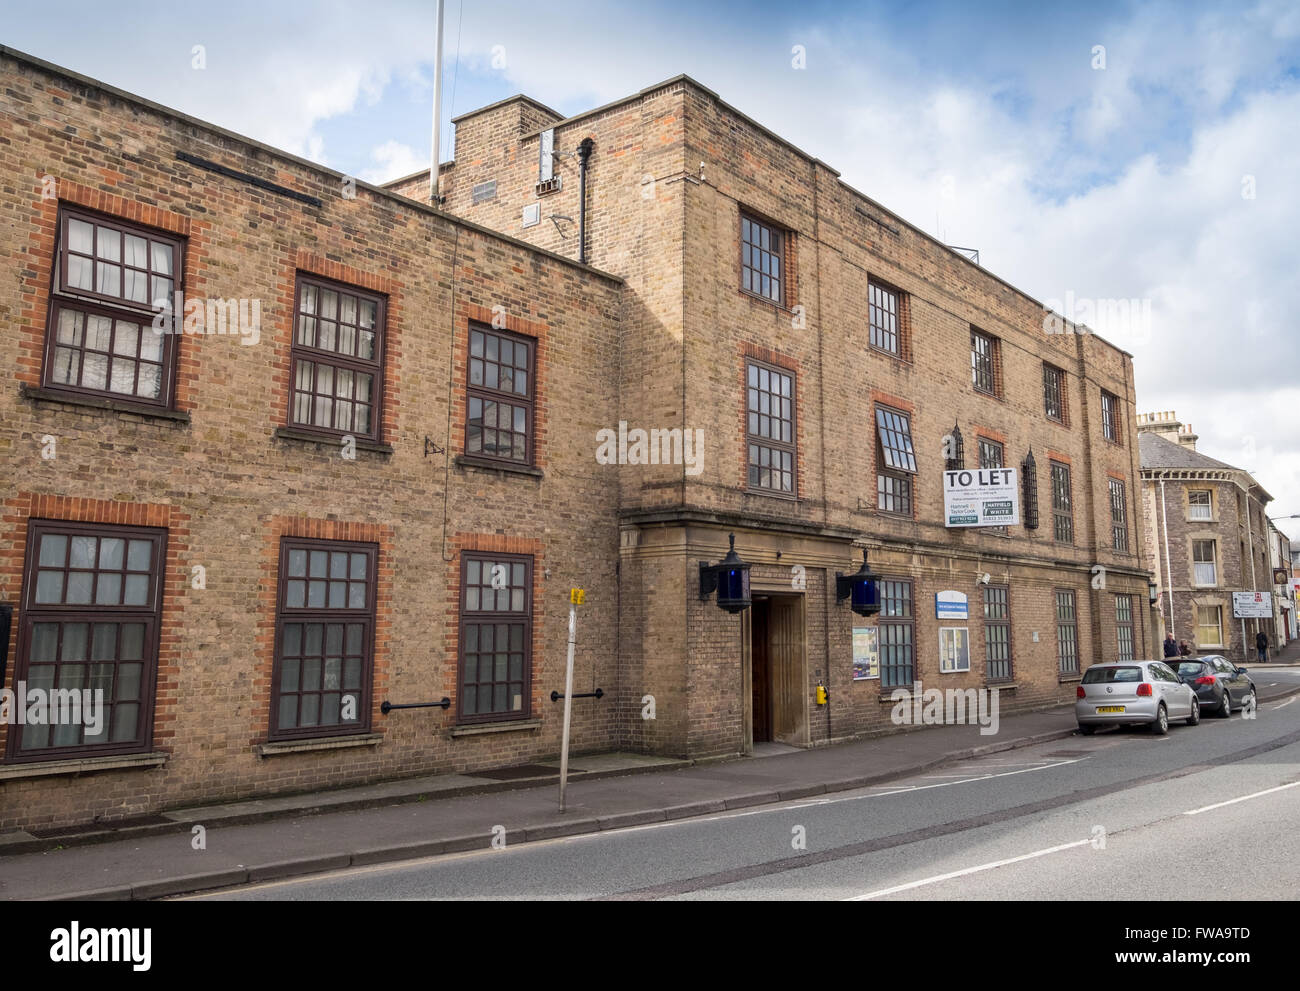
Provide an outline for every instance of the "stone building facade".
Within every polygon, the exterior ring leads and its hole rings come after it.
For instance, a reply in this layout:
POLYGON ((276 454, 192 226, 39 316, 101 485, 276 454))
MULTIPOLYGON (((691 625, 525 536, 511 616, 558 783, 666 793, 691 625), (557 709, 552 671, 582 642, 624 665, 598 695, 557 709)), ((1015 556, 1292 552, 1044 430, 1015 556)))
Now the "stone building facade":
POLYGON ((457 118, 456 161, 441 168, 442 204, 428 204, 428 173, 376 188, 19 53, 0 49, 8 105, 0 113, 0 163, 12 181, 0 194, 0 313, 17 357, 1 397, 0 600, 13 610, 3 687, 102 687, 112 709, 99 731, 0 725, 0 830, 122 819, 178 805, 538 761, 558 753, 569 587, 584 586, 575 685, 607 695, 575 705, 574 750, 623 749, 690 757, 745 753, 764 739, 805 746, 890 730, 894 690, 998 687, 1003 711, 1067 702, 1088 663, 1137 653, 1152 640, 1131 357, 1092 334, 1046 316, 1041 305, 844 184, 835 173, 683 76, 572 119, 521 96, 457 118), (941 478, 950 461, 971 469, 1013 467, 1035 484, 1020 491, 1023 525, 977 529, 946 527, 941 478), (699 564, 722 559, 730 536, 752 570, 753 607, 732 615, 701 596, 699 564), (884 580, 885 609, 865 621, 836 598, 836 574, 856 571, 864 553, 884 580), (154 301, 180 288, 194 308, 173 300, 176 334, 154 301), (940 596, 967 600, 966 618, 938 618, 940 596), (448 708, 385 708, 446 699, 448 708))
POLYGON ((1263 631, 1275 646, 1280 632, 1271 561, 1267 504, 1273 499, 1248 472, 1196 451, 1198 436, 1171 411, 1140 415, 1138 422, 1146 526, 1144 537, 1160 596, 1154 628, 1156 648, 1169 631, 1201 653, 1220 653, 1241 664, 1254 661, 1256 633, 1263 631), (1237 619, 1234 615, 1233 593, 1259 593, 1269 612, 1268 618, 1237 619))

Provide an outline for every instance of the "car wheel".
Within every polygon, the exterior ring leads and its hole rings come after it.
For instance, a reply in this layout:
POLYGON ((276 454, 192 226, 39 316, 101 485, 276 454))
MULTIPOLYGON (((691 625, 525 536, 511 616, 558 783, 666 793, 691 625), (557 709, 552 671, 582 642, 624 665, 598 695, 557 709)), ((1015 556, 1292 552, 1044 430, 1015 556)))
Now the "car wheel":
POLYGON ((1091 725, 1086 725, 1080 724, 1078 728, 1081 735, 1088 736, 1093 735, 1095 731, 1095 727, 1091 725))
POLYGON ((1162 702, 1158 708, 1157 716, 1151 725, 1151 730, 1152 734, 1160 736, 1166 735, 1168 731, 1168 714, 1165 706, 1162 702))
POLYGON ((1187 726, 1195 726, 1199 724, 1200 718, 1200 708, 1198 699, 1193 699, 1191 705, 1191 713, 1186 722, 1187 726))
POLYGON ((1225 686, 1223 697, 1223 701, 1219 711, 1219 716, 1223 718, 1230 718, 1232 709, 1230 693, 1225 686))

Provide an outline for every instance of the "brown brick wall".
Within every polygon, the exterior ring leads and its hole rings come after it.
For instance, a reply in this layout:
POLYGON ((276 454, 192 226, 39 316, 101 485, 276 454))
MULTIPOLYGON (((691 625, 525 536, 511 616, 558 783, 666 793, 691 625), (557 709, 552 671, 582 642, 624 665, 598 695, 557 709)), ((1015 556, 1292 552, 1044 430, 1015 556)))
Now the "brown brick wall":
MULTIPOLYGON (((721 559, 729 531, 765 588, 783 588, 795 566, 804 568, 805 744, 893 729, 878 682, 852 682, 851 612, 835 598, 835 571, 855 572, 865 545, 875 570, 914 581, 916 672, 926 687, 980 687, 985 681, 979 573, 1011 588, 1014 685, 1003 697, 1003 712, 1071 700, 1075 687, 1057 674, 1054 589, 1076 590, 1081 664, 1115 656, 1114 594, 1135 595, 1135 638, 1148 640, 1131 358, 1089 334, 1045 334, 1039 305, 895 217, 692 82, 678 79, 566 123, 528 100, 512 99, 458 121, 456 162, 441 171, 446 213, 426 209, 427 176, 345 198, 342 177, 78 81, 6 57, 0 65, 6 87, 27 97, 0 113, 0 167, 20 180, 0 198, 0 259, 21 275, 0 289, 0 314, 21 350, 11 387, 0 394, 0 457, 32 494, 162 506, 183 519, 188 560, 208 568, 208 590, 180 592, 175 686, 188 705, 166 724, 171 758, 163 769, 1 782, 0 826, 118 816, 165 806, 535 760, 559 750, 558 710, 548 693, 562 687, 569 586, 584 586, 574 684, 610 697, 574 703, 574 750, 616 747, 700 757, 746 748, 743 637, 748 621, 699 598, 698 561, 721 559), (304 528, 379 542, 382 579, 374 702, 455 699, 460 555, 468 546, 534 555, 533 729, 453 736, 454 708, 370 714, 379 744, 355 749, 259 757, 253 747, 267 732, 276 539, 304 528), (44 175, 55 176, 61 197, 186 234, 186 294, 262 299, 262 343, 246 347, 229 338, 183 338, 177 404, 188 422, 24 398, 17 386, 39 381, 57 207, 39 196, 44 175), (343 459, 336 444, 275 437, 286 421, 294 275, 301 270, 364 287, 388 299, 383 449, 343 459), (537 339, 537 475, 462 462, 468 323, 490 322, 503 306, 508 329, 537 339), (1001 440, 1014 467, 1032 447, 1039 462, 1040 529, 949 530, 942 525, 941 439, 957 420, 972 464, 977 433, 1001 440), (743 359, 749 353, 797 371, 798 499, 775 498, 746 490, 743 359), (910 520, 876 511, 874 400, 909 411, 919 465, 910 520), (647 429, 704 429, 704 471, 688 476, 683 465, 597 465, 595 434, 620 422, 647 429), (785 306, 739 290, 741 208, 788 230, 785 306), (951 588, 970 596, 971 672, 940 675, 934 594, 951 588), (868 274, 903 292, 904 355, 896 358, 870 348, 866 300, 868 274), (1056 544, 1050 519, 1049 455, 1072 464, 1076 541, 1056 544), (998 338, 999 396, 977 394, 969 380, 971 326, 998 338), (320 198, 319 208, 176 161, 180 149, 320 198), (1107 477, 1124 477, 1134 516, 1130 554, 1111 552, 1107 477), (578 145, 593 137, 587 193, 588 260, 622 282, 578 266, 578 145), (561 190, 537 196, 537 128, 554 124, 561 190), (1047 420, 1041 396, 1044 360, 1065 370, 1069 424, 1047 420), (1121 397, 1121 444, 1101 440, 1100 391, 1121 397), (37 442, 47 432, 59 437, 59 459, 41 462, 37 442), (473 185, 495 179, 496 196, 474 205, 473 185), (522 207, 536 202, 542 223, 522 229, 522 207), (656 719, 640 718, 645 694, 656 697, 656 719), (818 682, 831 688, 829 707, 814 704, 818 682)), ((22 560, 22 532, 12 529, 0 552, 22 560)), ((16 600, 21 576, 10 563, 0 589, 16 600)))
MULTIPOLYGON (((167 528, 169 552, 153 746, 170 755, 162 768, 6 779, 0 766, 0 828, 78 823, 184 805, 541 759, 558 752, 561 715, 548 693, 562 688, 569 585, 587 587, 575 682, 616 690, 617 489, 592 461, 595 430, 616 422, 621 283, 362 185, 346 199, 342 177, 94 86, 6 56, 0 60, 0 81, 16 98, 0 110, 0 167, 13 181, 0 195, 0 265, 19 276, 0 283, 0 321, 20 357, 0 394, 0 472, 22 483, 5 495, 0 542, 0 599, 19 603, 28 517, 136 522, 167 528), (40 383, 57 209, 60 199, 186 235, 185 295, 261 300, 261 341, 251 346, 229 336, 183 336, 180 343, 179 420, 28 397, 19 388, 40 383), (296 534, 379 543, 380 566, 370 721, 377 745, 264 757, 254 748, 267 739, 279 537, 296 534), (455 710, 418 709, 379 714, 378 703, 455 699, 456 661, 445 645, 455 629, 447 577, 466 539, 535 547, 534 729, 454 737, 455 710), (308 272, 381 293, 387 300, 382 439, 392 451, 361 449, 348 461, 335 441, 306 442, 274 436, 287 420, 295 273, 308 272), (490 316, 503 306, 509 327, 539 338, 539 477, 452 463, 463 444, 464 340, 468 319, 490 316), (320 198, 319 208, 176 160, 181 150, 320 198), (54 461, 39 456, 45 434, 58 438, 54 461), (206 568, 207 589, 189 587, 194 564, 206 568), (57 200, 40 198, 46 174, 56 179, 57 200)), ((607 749, 618 742, 611 699, 575 703, 574 751, 607 749)), ((16 677, 16 648, 10 647, 6 681, 16 677)))
MULTIPOLYGON (((1046 334, 1040 306, 843 185, 830 169, 799 154, 689 82, 675 81, 556 127, 556 149, 571 151, 584 136, 596 141, 589 174, 589 253, 594 263, 624 276, 629 287, 619 416, 634 425, 704 427, 706 466, 698 477, 660 466, 622 468, 622 512, 720 514, 740 531, 748 520, 861 534, 873 548, 872 561, 916 580, 918 672, 938 679, 934 592, 953 587, 971 595, 972 672, 941 677, 943 686, 983 683, 983 634, 975 574, 989 571, 1011 585, 1016 689, 1004 695, 1004 705, 1035 706, 1073 698, 1073 684, 1057 677, 1054 588, 1076 589, 1081 663, 1115 657, 1114 594, 1133 594, 1137 643, 1149 638, 1141 507, 1136 497, 1137 453, 1131 358, 1089 334, 1046 334), (956 419, 967 439, 967 464, 974 464, 977 434, 1001 441, 1010 467, 1034 450, 1038 465, 1040 528, 998 532, 948 530, 942 526, 941 441, 956 419), (799 497, 795 502, 746 490, 743 359, 748 354, 780 358, 781 366, 797 370, 799 497), (878 400, 910 412, 920 465, 911 521, 876 512, 873 404, 878 400), (766 218, 789 232, 786 306, 758 299, 739 290, 740 211, 766 218), (899 358, 870 349, 866 300, 867 274, 901 291, 904 343, 899 358), (1076 540, 1071 546, 1055 543, 1051 526, 1050 456, 1072 464, 1076 540), (997 339, 998 397, 977 393, 970 382, 970 333, 973 326, 997 339), (1130 518, 1130 552, 1111 550, 1108 478, 1125 478, 1130 518), (1067 422, 1050 421, 1043 412, 1042 363, 1063 369, 1067 422), (1100 437, 1101 390, 1121 398, 1121 443, 1100 437)), ((721 558, 726 531, 715 534, 711 556, 688 541, 671 555, 654 529, 624 527, 621 621, 657 645, 622 644, 623 677, 649 685, 661 704, 654 726, 629 726, 630 740, 668 753, 742 749, 740 713, 735 700, 695 698, 696 690, 733 681, 740 648, 737 621, 698 599, 697 560, 721 558), (690 720, 675 725, 673 704, 685 686, 690 720), (678 633, 683 604, 687 633, 678 633)), ((562 158, 563 192, 536 196, 536 135, 527 134, 508 151, 512 123, 484 114, 459 122, 457 161, 444 178, 449 210, 576 258, 575 231, 546 221, 552 213, 577 218, 577 161, 562 158), (493 177, 497 198, 472 205, 469 187, 493 177), (521 210, 540 202, 543 224, 520 230, 521 210)), ((809 675, 820 667, 841 687, 831 696, 831 735, 886 729, 887 707, 858 701, 871 687, 851 681, 851 621, 845 606, 814 607, 819 595, 833 601, 833 571, 814 559, 817 553, 839 556, 841 571, 856 571, 857 557, 841 535, 803 562, 810 581, 805 612, 809 675), (818 614, 837 635, 813 629, 818 614)), ((736 544, 746 561, 767 538, 741 531, 736 544)), ((824 733, 825 712, 813 708, 809 732, 824 733)), ((623 706, 631 714, 642 691, 629 684, 623 706)))

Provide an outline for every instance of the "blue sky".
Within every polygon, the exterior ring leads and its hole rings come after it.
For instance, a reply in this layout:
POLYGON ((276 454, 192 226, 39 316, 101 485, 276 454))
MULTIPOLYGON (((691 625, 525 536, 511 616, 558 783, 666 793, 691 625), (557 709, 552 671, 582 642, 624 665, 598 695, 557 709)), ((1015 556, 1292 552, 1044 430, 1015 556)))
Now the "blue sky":
MULTIPOLYGON (((1140 410, 1174 409, 1200 433, 1202 451, 1254 471, 1275 497, 1272 515, 1300 513, 1300 337, 1291 324, 1300 308, 1300 137, 1300 2, 1248 0, 1244 3, 627 3, 586 0, 557 4, 447 0, 445 30, 444 157, 450 156, 451 116, 521 91, 566 114, 588 109, 682 72, 844 174, 844 180, 948 243, 980 248, 983 265, 1041 300, 1149 300, 1150 321, 1094 322, 1096 330, 1134 353, 1140 410), (806 52, 806 68, 791 67, 796 44, 806 52)), ((50 9, 26 4, 6 11, 4 43, 364 178, 380 181, 422 168, 430 153, 433 21, 431 0, 229 2, 187 6, 124 0, 115 6, 75 1, 50 9), (206 68, 192 68, 194 45, 205 46, 206 68)))

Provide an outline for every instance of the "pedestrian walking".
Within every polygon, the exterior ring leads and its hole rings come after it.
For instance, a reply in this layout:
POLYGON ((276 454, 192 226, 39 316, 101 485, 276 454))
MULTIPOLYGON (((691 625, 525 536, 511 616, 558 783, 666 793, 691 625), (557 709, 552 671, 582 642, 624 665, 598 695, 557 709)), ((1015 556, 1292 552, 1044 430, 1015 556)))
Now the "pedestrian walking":
POLYGON ((1256 638, 1257 658, 1259 663, 1266 663, 1267 657, 1267 650, 1269 646, 1269 640, 1267 634, 1261 630, 1257 633, 1256 638))
POLYGON ((1163 643, 1163 656, 1165 659, 1179 657, 1179 648, 1172 632, 1167 632, 1166 637, 1163 643))

